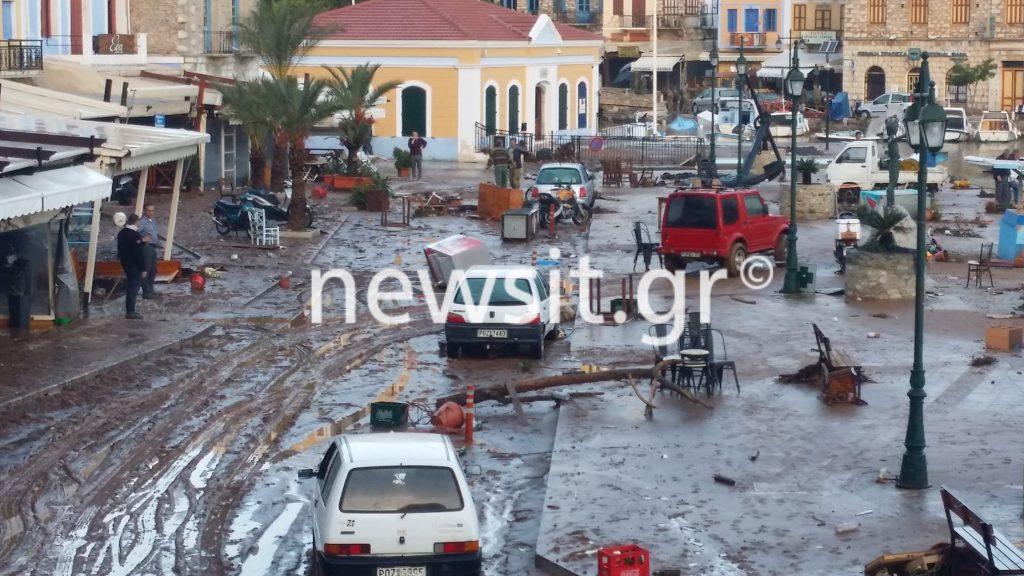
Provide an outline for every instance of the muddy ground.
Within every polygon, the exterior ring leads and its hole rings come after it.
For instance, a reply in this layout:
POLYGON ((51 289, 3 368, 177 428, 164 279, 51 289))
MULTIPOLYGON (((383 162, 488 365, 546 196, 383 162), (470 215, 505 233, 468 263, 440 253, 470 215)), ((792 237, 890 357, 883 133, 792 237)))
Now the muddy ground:
MULTIPOLYGON (((352 211, 344 194, 333 194, 317 205, 320 235, 312 240, 286 240, 284 250, 259 250, 233 238, 216 237, 208 212, 217 195, 187 194, 181 207, 177 251, 190 267, 217 266, 225 271, 200 294, 191 293, 186 282, 160 286, 160 299, 142 303, 143 322, 123 321, 123 297, 97 298, 89 318, 46 333, 3 338, 0 360, 0 574, 307 574, 310 555, 308 489, 294 473, 318 462, 327 438, 343 431, 365 431, 368 403, 382 398, 413 402, 412 419, 423 422, 434 398, 472 384, 481 386, 571 370, 588 363, 609 367, 651 363, 651 350, 637 342, 648 324, 637 320, 620 329, 566 324, 566 338, 551 343, 542 362, 493 355, 448 361, 439 351, 440 327, 431 323, 421 302, 389 304, 412 314, 410 325, 380 325, 369 320, 362 300, 356 325, 341 322, 342 290, 331 289, 325 324, 311 327, 307 313, 310 268, 347 268, 363 287, 371 274, 385 265, 412 272, 422 266, 422 244, 459 232, 484 238, 497 262, 529 264, 532 253, 560 247, 563 269, 589 254, 614 285, 632 266, 631 222, 643 219, 655 230, 655 200, 665 189, 606 189, 590 230, 561 227, 555 239, 544 233, 528 245, 501 242, 497 225, 464 215, 416 218, 411 228, 381 228, 377 215, 352 211), (283 289, 276 281, 291 271, 292 287, 283 289)), ((801 523, 819 501, 787 497, 808 463, 787 446, 809 441, 820 427, 835 427, 835 417, 816 409, 813 392, 778 388, 773 376, 813 361, 809 322, 818 322, 856 353, 865 355, 887 391, 841 421, 866 431, 849 437, 852 446, 830 448, 824 468, 834 474, 857 463, 861 475, 898 467, 910 346, 907 304, 846 303, 841 297, 821 295, 796 301, 749 290, 732 280, 717 284, 714 313, 720 313, 745 392, 726 389, 710 401, 724 413, 720 419, 668 396, 655 414, 656 430, 633 439, 668 478, 655 495, 696 494, 705 478, 691 473, 685 458, 708 459, 733 443, 755 449, 759 438, 774 477, 748 484, 754 520, 777 513, 801 523), (774 429, 775 421, 804 418, 800 425, 774 429), (866 341, 864 333, 882 331, 883 339, 866 341), (893 319, 891 329, 876 314, 893 319)), ((609 524, 588 502, 581 515, 544 516, 556 510, 547 484, 549 467, 565 473, 577 463, 568 446, 615 449, 623 438, 613 427, 643 423, 641 403, 616 384, 589 386, 597 398, 527 403, 522 420, 504 404, 481 404, 476 446, 464 456, 482 523, 487 575, 533 574, 535 553, 548 553, 559 535, 577 544, 559 547, 582 574, 593 564, 594 537, 620 538, 618 531, 594 531, 594 522, 609 524), (570 443, 556 448, 556 428, 570 443), (557 533, 542 532, 542 524, 558 523, 557 533)), ((971 381, 972 389, 935 394, 947 413, 971 402, 970 418, 946 418, 941 441, 957 446, 960 463, 936 463, 943 471, 971 466, 971 450, 978 450, 1005 489, 985 491, 986 511, 1020 488, 1020 439, 1021 357, 1001 356, 991 375, 1002 387, 981 395, 969 393, 990 373, 964 369, 971 355, 980 354, 987 313, 1006 314, 1022 303, 1021 270, 996 269, 997 290, 963 289, 964 263, 947 263, 930 267, 929 368, 946 381, 971 381), (1000 433, 996 438, 971 436, 987 405, 999 405, 1000 433)), ((900 551, 902 531, 877 524, 866 542, 836 544, 829 530, 795 536, 781 529, 761 531, 754 543, 726 536, 732 531, 758 531, 758 522, 743 523, 743 512, 707 496, 684 505, 709 505, 695 525, 721 556, 699 553, 687 539, 672 545, 675 529, 642 522, 651 494, 617 489, 609 512, 638 542, 699 559, 683 573, 848 573, 885 543, 900 551), (839 572, 821 571, 826 564, 806 560, 821 550, 843 547, 839 572)), ((400 191, 459 191, 467 201, 484 171, 476 165, 429 164, 424 181, 399 183, 400 191)), ((833 271, 830 222, 801 223, 800 256, 818 266, 820 290, 842 285, 833 271)), ((925 531, 907 543, 944 537, 933 506, 887 497, 881 501, 925 531)), ((947 218, 978 216, 983 200, 974 192, 941 191, 938 197, 947 218)), ((619 476, 635 469, 614 458, 587 460, 577 474, 619 476)), ((950 237, 943 243, 961 258, 973 252, 980 239, 950 237)), ((1000 527, 1014 539, 1024 536, 1001 512, 1000 527)), ((973 226, 982 237, 995 239, 995 226, 973 226)), ((153 196, 159 214, 166 214, 167 197, 153 196)), ((864 486, 848 482, 838 489, 860 494, 864 486)), ((762 193, 777 199, 778 184, 766 184, 762 193)), ((723 472, 736 473, 734 453, 723 472)), ((570 486, 571 478, 558 477, 558 487, 570 486)))

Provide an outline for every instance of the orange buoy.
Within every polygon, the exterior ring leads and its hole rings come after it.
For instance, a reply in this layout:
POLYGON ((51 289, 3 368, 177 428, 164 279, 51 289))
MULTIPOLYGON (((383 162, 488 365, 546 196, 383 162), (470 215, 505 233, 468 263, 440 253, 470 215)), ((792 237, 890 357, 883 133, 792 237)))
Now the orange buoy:
POLYGON ((448 401, 438 408, 433 415, 431 420, 434 425, 452 429, 457 429, 463 426, 464 418, 462 407, 458 404, 452 401, 448 401))
POLYGON ((206 278, 202 274, 197 272, 192 275, 190 279, 191 290, 196 292, 204 290, 206 282, 206 278))

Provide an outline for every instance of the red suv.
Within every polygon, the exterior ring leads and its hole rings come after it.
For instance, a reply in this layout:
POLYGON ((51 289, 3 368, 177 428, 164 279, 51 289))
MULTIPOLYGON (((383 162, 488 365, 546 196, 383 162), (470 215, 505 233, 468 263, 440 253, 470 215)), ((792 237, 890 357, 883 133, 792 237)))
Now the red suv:
POLYGON ((748 254, 773 251, 776 261, 783 262, 786 256, 786 241, 789 224, 789 218, 769 214, 767 204, 755 189, 694 189, 674 191, 668 198, 662 221, 660 253, 665 257, 665 267, 671 271, 684 269, 689 262, 700 261, 724 265, 730 276, 736 276, 748 254))

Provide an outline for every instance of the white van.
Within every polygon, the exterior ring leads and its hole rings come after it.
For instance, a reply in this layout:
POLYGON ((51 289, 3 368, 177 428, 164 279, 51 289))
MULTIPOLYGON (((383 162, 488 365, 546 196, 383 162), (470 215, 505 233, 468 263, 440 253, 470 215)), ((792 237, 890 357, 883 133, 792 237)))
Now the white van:
POLYGON ((338 436, 331 443, 317 470, 303 469, 297 473, 301 479, 316 479, 313 507, 314 574, 331 574, 383 576, 480 576, 481 558, 477 513, 459 461, 450 440, 444 435, 413 433, 380 433, 338 436))

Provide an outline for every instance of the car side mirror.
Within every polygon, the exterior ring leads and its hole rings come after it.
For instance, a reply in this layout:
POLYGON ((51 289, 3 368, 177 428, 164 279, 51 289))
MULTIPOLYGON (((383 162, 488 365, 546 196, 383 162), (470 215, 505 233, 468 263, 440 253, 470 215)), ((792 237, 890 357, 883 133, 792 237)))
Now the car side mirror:
POLYGON ((309 468, 304 468, 297 471, 297 475, 298 479, 303 480, 311 479, 316 477, 316 473, 313 469, 309 468))

